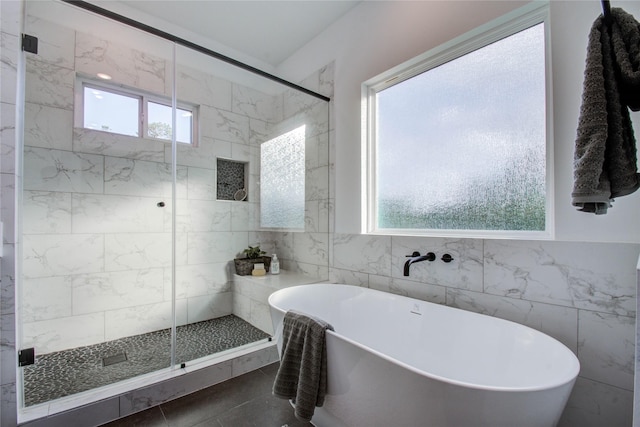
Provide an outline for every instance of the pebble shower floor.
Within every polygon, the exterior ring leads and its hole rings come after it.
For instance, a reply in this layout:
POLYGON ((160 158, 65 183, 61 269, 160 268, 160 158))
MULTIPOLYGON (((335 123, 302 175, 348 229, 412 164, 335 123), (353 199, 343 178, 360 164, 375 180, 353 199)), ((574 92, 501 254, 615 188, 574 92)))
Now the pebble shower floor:
MULTIPOLYGON (((171 330, 166 329, 145 334, 123 338, 103 343, 40 355, 36 355, 36 364, 24 367, 24 396, 25 406, 30 406, 106 385, 169 367, 170 363, 170 352, 171 330)), ((234 315, 229 315, 214 319, 177 327, 176 348, 176 360, 178 364, 268 338, 270 336, 234 315)))

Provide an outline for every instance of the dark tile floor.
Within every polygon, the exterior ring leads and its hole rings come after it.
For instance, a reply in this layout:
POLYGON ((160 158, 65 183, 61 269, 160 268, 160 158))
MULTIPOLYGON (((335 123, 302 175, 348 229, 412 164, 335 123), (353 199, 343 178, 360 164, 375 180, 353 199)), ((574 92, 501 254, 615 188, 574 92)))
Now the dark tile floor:
POLYGON ((312 426, 296 419, 292 408, 288 401, 274 397, 271 392, 273 381, 278 368, 278 362, 194 393, 104 425, 103 427, 290 427, 312 426))
MULTIPOLYGON (((110 384, 170 366, 171 331, 167 329, 78 348, 36 356, 36 364, 24 367, 25 406, 29 406, 110 384), (116 356, 120 362, 109 365, 103 363, 105 357, 116 356)), ((185 362, 250 343, 268 339, 268 335, 240 318, 232 315, 177 327, 176 359, 178 363, 185 362)))

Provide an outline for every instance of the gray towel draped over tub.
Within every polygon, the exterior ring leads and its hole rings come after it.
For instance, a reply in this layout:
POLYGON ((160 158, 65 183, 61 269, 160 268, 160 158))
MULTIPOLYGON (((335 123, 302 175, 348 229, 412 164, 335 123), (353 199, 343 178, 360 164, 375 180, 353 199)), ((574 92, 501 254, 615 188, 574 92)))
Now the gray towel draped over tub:
POLYGON ((589 36, 581 106, 574 152, 574 185, 571 203, 581 211, 598 214, 605 214, 614 198, 630 194, 640 188, 640 178, 637 172, 635 139, 628 108, 634 111, 640 110, 640 25, 633 16, 618 8, 612 8, 609 20, 600 15, 593 24, 589 36))
POLYGON ((280 366, 275 378, 273 388, 273 393, 277 398, 292 399, 295 405, 295 417, 306 422, 312 419, 316 406, 323 406, 327 383, 327 356, 325 342, 325 330, 333 330, 332 326, 321 320, 290 309, 285 315, 283 320, 282 349, 280 366))

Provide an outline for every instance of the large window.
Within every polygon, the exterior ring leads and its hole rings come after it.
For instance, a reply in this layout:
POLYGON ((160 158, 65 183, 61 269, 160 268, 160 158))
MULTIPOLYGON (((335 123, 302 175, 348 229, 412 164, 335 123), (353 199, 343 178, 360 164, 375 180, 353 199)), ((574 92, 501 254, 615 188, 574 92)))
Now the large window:
POLYGON ((547 166, 548 136, 547 62, 545 17, 547 10, 537 7, 536 12, 509 18, 469 34, 366 83, 363 90, 366 97, 368 170, 368 231, 395 234, 476 235, 550 237, 550 170, 547 166))
MULTIPOLYGON (((106 84, 98 83, 80 79, 78 86, 82 91, 81 127, 125 135, 171 141, 173 136, 172 127, 172 111, 171 100, 133 90, 124 89, 106 84)), ((183 143, 192 144, 196 139, 196 128, 197 106, 179 103, 176 109, 176 141, 183 143)))

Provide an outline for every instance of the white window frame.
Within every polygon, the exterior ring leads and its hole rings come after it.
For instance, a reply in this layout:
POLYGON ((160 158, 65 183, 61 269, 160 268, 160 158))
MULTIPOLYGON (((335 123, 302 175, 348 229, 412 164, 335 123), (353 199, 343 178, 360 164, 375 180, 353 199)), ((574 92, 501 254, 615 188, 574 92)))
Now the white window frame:
MULTIPOLYGON (((171 139, 156 138, 148 136, 148 117, 147 108, 148 102, 165 105, 171 108, 172 104, 171 98, 149 93, 141 90, 126 87, 113 83, 109 83, 82 76, 77 76, 76 80, 75 91, 76 106, 74 114, 75 127, 87 129, 94 131, 111 133, 117 135, 122 135, 126 137, 139 138, 150 140, 160 141, 164 143, 172 143, 171 139), (138 136, 127 135, 108 131, 86 128, 84 124, 84 91, 85 87, 107 92, 123 96, 139 99, 138 124, 138 136)), ((197 146, 199 141, 198 124, 198 119, 199 107, 195 104, 179 101, 176 104, 176 108, 191 112, 192 116, 191 142, 176 141, 179 143, 193 146, 197 146)))
POLYGON ((549 8, 549 3, 533 2, 525 6, 496 19, 389 70, 367 81, 362 84, 362 149, 363 154, 362 183, 362 234, 421 236, 518 239, 554 239, 554 218, 553 141, 551 63, 549 8), (507 230, 451 230, 429 229, 377 229, 376 134, 376 94, 380 91, 502 39, 540 23, 544 23, 545 48, 546 150, 546 176, 545 231, 507 230))

